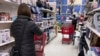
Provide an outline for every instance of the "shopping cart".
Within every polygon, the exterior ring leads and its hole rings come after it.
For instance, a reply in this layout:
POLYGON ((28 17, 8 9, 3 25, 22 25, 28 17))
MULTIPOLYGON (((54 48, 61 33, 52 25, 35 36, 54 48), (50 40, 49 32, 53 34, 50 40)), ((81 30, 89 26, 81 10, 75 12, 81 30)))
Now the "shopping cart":
POLYGON ((42 36, 40 36, 34 35, 34 39, 35 45, 36 56, 44 56, 44 49, 46 42, 46 34, 44 32, 42 36))
POLYGON ((74 26, 72 25, 66 25, 62 26, 62 30, 61 28, 62 32, 62 45, 64 43, 68 43, 69 44, 71 42, 73 33, 74 33, 74 26))

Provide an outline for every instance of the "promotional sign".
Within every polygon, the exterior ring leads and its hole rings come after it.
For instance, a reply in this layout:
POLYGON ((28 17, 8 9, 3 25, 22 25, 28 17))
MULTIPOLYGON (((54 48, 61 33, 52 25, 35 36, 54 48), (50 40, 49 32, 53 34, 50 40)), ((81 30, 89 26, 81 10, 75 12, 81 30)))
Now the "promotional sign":
POLYGON ((96 13, 94 16, 93 21, 93 23, 95 27, 97 30, 98 31, 100 32, 100 13, 96 13))

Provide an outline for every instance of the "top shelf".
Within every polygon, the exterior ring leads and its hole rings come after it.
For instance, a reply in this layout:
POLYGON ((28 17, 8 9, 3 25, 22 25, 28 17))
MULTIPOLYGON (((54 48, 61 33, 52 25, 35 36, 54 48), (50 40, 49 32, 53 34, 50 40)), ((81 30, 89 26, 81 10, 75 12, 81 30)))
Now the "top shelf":
POLYGON ((97 8, 93 10, 88 13, 88 14, 92 14, 97 11, 100 11, 100 8, 97 8))
POLYGON ((48 9, 42 8, 41 7, 41 11, 52 13, 56 13, 55 12, 48 9))

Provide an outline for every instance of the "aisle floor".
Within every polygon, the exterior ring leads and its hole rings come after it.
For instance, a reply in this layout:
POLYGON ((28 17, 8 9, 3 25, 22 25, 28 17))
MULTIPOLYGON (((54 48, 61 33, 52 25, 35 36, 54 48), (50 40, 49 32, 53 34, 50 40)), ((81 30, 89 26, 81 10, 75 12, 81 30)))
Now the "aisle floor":
POLYGON ((73 44, 62 44, 61 42, 62 36, 63 35, 59 33, 57 37, 48 44, 45 46, 45 52, 44 50, 45 56, 78 56, 78 51, 77 47, 72 45, 73 44))

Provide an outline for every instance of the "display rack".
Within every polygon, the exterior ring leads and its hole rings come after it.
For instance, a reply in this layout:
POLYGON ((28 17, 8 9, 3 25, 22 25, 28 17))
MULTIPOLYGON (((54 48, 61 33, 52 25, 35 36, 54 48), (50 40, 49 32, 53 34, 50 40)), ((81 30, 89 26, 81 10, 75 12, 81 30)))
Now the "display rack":
MULTIPOLYGON (((97 14, 95 13, 100 13, 100 7, 95 9, 94 9, 91 11, 87 13, 88 19, 86 23, 85 23, 87 28, 90 30, 90 34, 92 32, 94 34, 96 34, 96 36, 100 37, 100 32, 99 32, 97 28, 96 30, 94 23, 93 24, 94 20, 98 20, 96 19, 98 18, 93 16, 97 14)), ((97 56, 97 55, 93 49, 92 52, 92 56, 97 56)), ((90 41, 89 44, 88 44, 91 50, 90 41)), ((100 21, 96 22, 98 25, 99 23, 98 22, 100 21)), ((93 38, 95 38, 94 36, 93 38)), ((94 48, 93 46, 92 48, 94 48)))
MULTIPOLYGON (((44 8, 40 8, 41 12, 47 12, 47 14, 51 14, 51 17, 45 17, 47 18, 42 17, 43 24, 45 20, 46 21, 48 26, 43 26, 43 28, 42 29, 47 31, 45 31, 47 34, 47 40, 48 38, 50 39, 46 42, 48 43, 56 37, 56 32, 52 30, 56 30, 54 28, 54 24, 56 20, 56 16, 55 11, 56 6, 52 8, 55 10, 46 9, 44 8), (51 21, 49 26, 48 24, 49 20, 50 21, 51 21), (52 21, 53 24, 51 24, 52 21), (48 35, 48 33, 49 33, 49 34, 48 35), (52 35, 51 36, 51 34, 52 34, 52 35)), ((57 4, 52 2, 46 2, 48 3, 52 6, 53 4, 57 4)), ((38 23, 38 22, 37 21, 37 23, 38 23)))

